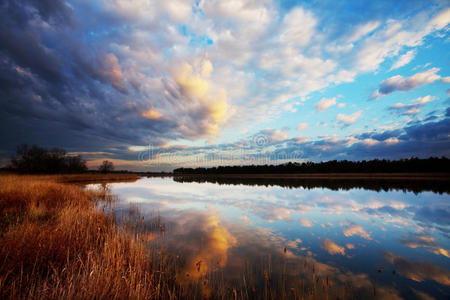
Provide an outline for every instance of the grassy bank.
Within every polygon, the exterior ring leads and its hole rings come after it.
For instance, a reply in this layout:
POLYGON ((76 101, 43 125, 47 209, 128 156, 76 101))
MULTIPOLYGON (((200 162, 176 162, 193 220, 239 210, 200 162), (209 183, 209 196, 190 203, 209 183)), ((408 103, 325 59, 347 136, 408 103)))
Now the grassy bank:
POLYGON ((160 298, 163 287, 157 283, 161 280, 153 271, 153 266, 143 240, 136 235, 116 226, 114 218, 103 213, 96 208, 96 203, 103 195, 98 192, 85 190, 77 186, 60 183, 74 180, 78 182, 81 178, 77 177, 39 176, 24 176, 6 175, 0 177, 0 298, 5 299, 60 299, 77 298, 92 299, 131 298, 135 299, 160 298))

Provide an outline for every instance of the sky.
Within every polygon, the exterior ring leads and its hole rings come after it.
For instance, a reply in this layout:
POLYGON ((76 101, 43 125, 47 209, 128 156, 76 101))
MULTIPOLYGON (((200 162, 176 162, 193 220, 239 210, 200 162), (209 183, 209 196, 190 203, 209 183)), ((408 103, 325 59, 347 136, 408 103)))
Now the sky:
POLYGON ((19 143, 64 148, 71 154, 83 156, 92 169, 108 158, 119 169, 146 171, 169 171, 178 167, 254 164, 277 164, 292 161, 358 160, 379 158, 394 159, 410 157, 450 156, 450 1, 366 1, 174 0, 169 1, 147 0, 40 0, 3 0, 0 5, 0 164, 5 165, 19 143))

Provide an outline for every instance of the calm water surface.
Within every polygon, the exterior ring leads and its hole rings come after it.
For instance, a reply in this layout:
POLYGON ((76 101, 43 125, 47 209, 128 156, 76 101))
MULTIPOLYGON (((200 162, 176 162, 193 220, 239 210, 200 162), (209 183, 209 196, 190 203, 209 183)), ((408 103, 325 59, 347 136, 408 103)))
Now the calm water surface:
POLYGON ((150 223, 158 219, 159 228, 149 226, 152 242, 167 250, 178 259, 177 276, 180 284, 198 283, 203 297, 214 296, 221 288, 223 293, 245 298, 274 297, 297 298, 314 294, 318 296, 366 298, 389 299, 450 299, 450 197, 448 193, 439 194, 431 192, 377 191, 361 189, 335 190, 320 187, 307 189, 300 187, 293 188, 258 185, 179 182, 169 178, 144 178, 132 183, 113 183, 108 186, 113 194, 119 195, 114 211, 119 215, 138 214, 150 223))

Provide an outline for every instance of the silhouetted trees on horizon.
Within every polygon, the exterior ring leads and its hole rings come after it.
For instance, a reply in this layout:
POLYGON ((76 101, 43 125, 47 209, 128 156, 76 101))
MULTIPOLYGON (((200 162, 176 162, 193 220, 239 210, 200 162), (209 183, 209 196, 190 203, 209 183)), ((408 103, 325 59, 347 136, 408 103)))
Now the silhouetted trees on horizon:
POLYGON ((35 145, 31 146, 24 144, 18 146, 16 150, 16 156, 11 159, 11 164, 10 169, 19 173, 42 174, 71 173, 81 173, 87 171, 86 161, 79 155, 76 156, 68 155, 65 150, 57 148, 49 149, 43 148, 35 145))
POLYGON ((421 159, 414 157, 409 159, 391 160, 380 159, 357 161, 353 161, 343 160, 339 161, 335 160, 316 163, 312 162, 294 163, 290 162, 285 164, 277 165, 222 166, 207 168, 180 168, 173 170, 174 174, 266 174, 315 173, 418 173, 423 172, 427 173, 434 172, 450 172, 450 160, 445 157, 438 158, 432 157, 425 159, 421 159))
POLYGON ((109 173, 113 171, 114 170, 114 166, 113 163, 107 160, 106 160, 99 166, 98 171, 102 173, 109 173))

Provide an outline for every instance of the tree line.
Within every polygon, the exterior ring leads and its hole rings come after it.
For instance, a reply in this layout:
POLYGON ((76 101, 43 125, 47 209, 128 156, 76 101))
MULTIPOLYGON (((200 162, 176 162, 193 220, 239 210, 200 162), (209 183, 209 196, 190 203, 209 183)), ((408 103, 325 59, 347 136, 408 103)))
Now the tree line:
POLYGON ((279 165, 255 165, 233 166, 222 166, 207 168, 180 168, 173 170, 174 174, 270 174, 311 173, 418 173, 423 172, 427 173, 438 172, 450 172, 450 160, 445 157, 432 157, 425 159, 421 159, 413 157, 408 159, 392 160, 380 159, 356 161, 340 160, 342 161, 334 160, 316 163, 314 162, 305 162, 301 163, 291 162, 279 165))
POLYGON ((447 180, 423 179, 393 179, 388 177, 384 178, 316 178, 292 178, 288 177, 268 178, 236 177, 230 177, 218 175, 204 176, 199 176, 183 175, 181 174, 174 176, 173 180, 177 182, 186 183, 213 183, 223 185, 238 185, 261 186, 269 187, 270 186, 278 186, 291 189, 301 188, 306 189, 325 188, 337 191, 342 190, 349 190, 357 188, 376 191, 385 191, 400 190, 404 192, 412 192, 416 194, 427 191, 431 191, 435 193, 444 194, 442 193, 450 194, 450 186, 447 180))
MULTIPOLYGON (((31 146, 24 144, 16 147, 16 155, 11 159, 9 167, 6 169, 8 170, 20 173, 35 174, 49 174, 72 173, 80 173, 87 172, 88 170, 86 162, 81 155, 69 155, 65 150, 58 148, 47 149, 35 145, 31 146)), ((114 167, 112 162, 106 160, 99 166, 98 171, 104 173, 108 173, 114 170, 114 167)))

